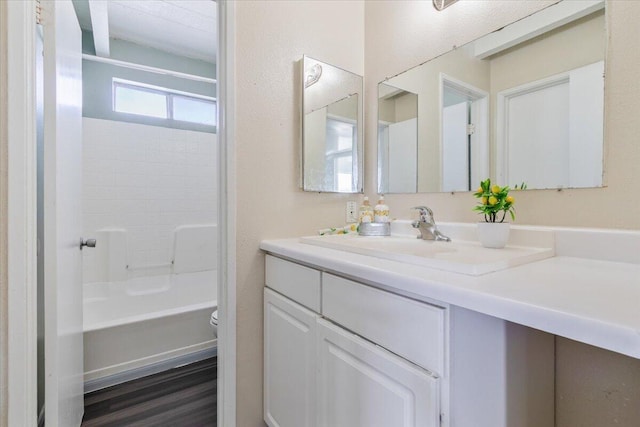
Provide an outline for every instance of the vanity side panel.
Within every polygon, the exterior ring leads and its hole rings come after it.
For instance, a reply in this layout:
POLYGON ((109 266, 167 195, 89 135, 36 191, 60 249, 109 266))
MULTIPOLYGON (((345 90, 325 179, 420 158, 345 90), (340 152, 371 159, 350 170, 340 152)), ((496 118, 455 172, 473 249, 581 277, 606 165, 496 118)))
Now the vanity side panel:
POLYGON ((458 307, 451 307, 450 318, 450 408, 449 427, 483 426, 506 427, 554 427, 554 363, 553 336, 548 334, 458 307))
POLYGON ((506 381, 504 368, 506 364, 505 321, 457 307, 450 307, 450 359, 449 363, 450 389, 450 415, 445 414, 445 419, 449 419, 449 427, 463 427, 477 425, 496 426, 506 426, 506 391, 504 386, 506 381))

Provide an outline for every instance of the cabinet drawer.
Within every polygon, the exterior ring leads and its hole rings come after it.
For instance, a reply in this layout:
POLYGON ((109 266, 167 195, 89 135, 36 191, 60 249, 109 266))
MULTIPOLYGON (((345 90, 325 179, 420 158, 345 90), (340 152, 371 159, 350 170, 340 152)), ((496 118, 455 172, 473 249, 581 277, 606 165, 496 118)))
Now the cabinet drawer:
POLYGON ((265 278, 266 286, 278 292, 316 312, 320 312, 320 289, 321 275, 320 271, 316 270, 288 261, 270 255, 266 255, 265 278))
POLYGON ((322 300, 324 316, 387 349, 439 375, 443 374, 444 358, 444 319, 445 309, 392 294, 387 292, 323 272, 322 300))

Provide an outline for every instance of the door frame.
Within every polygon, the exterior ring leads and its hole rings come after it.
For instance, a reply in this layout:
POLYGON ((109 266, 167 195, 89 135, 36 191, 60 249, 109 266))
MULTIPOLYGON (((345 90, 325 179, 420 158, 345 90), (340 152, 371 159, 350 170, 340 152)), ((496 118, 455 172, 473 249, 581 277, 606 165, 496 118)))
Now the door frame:
POLYGON ((534 92, 566 83, 570 82, 570 70, 547 77, 541 79, 503 90, 497 93, 496 108, 496 163, 495 167, 496 179, 501 182, 508 182, 509 178, 509 169, 508 165, 509 151, 509 143, 508 139, 509 125, 509 102, 514 98, 534 92))
POLYGON ((444 169, 443 168, 444 162, 443 154, 444 143, 443 120, 444 96, 445 88, 451 88, 465 94, 470 98, 472 97, 472 110, 477 116, 477 120, 474 120, 475 128, 475 132, 471 137, 472 149, 476 154, 475 159, 469 158, 469 167, 471 171, 472 191, 474 180, 478 182, 478 176, 483 177, 488 177, 490 171, 489 114, 489 108, 490 94, 487 92, 468 83, 441 72, 439 75, 439 105, 438 110, 440 163, 441 167, 439 172, 440 182, 442 186, 444 169))
POLYGON ((3 44, 6 49, 7 67, 6 84, 6 104, 7 218, 7 302, 6 353, 2 354, 7 368, 6 384, 8 392, 6 398, 8 425, 37 426, 37 240, 36 119, 35 57, 36 47, 36 2, 32 1, 4 2, 6 6, 2 11, 1 24, 6 30, 6 39, 3 44))
MULTIPOLYGON (((10 391, 0 395, 0 408, 4 409, 0 424, 32 426, 37 425, 37 184, 35 61, 36 41, 36 1, 31 1, 2 2, 0 6, 0 28, 7 29, 0 36, 0 53, 6 56, 6 75, 0 74, 1 121, 7 134, 0 134, 7 167, 7 222, 6 287, 0 295, 6 295, 6 300, 1 308, 7 314, 6 318, 0 317, 1 362, 7 377, 0 377, 0 390, 10 391)), ((219 356, 218 419, 222 426, 236 426, 236 278, 235 241, 236 237, 235 216, 236 206, 235 175, 235 2, 226 0, 218 0, 219 64, 224 64, 219 69, 218 101, 219 109, 219 220, 221 224, 219 241, 220 267, 218 272, 219 288, 219 356)))
POLYGON ((217 419, 218 425, 232 427, 236 425, 236 282, 236 188, 235 107, 236 103, 235 84, 236 6, 234 0, 218 0, 218 66, 217 70, 218 124, 218 206, 219 228, 218 243, 219 247, 218 288, 218 311, 219 315, 218 336, 218 387, 217 402, 218 414, 217 419))

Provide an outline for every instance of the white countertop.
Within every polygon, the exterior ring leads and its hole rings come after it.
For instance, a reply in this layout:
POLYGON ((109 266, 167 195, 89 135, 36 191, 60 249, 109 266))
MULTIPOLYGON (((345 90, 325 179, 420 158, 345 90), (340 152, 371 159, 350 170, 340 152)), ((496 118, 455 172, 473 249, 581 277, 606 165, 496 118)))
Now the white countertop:
POLYGON ((472 310, 640 359, 640 263, 635 262, 640 253, 640 233, 619 231, 556 229, 556 257, 476 277, 449 272, 301 243, 299 239, 264 240, 259 247, 267 252, 359 280, 366 283, 418 299, 435 300, 472 310), (629 247, 620 249, 625 262, 597 260, 592 257, 613 258, 600 254, 597 250, 614 245, 619 248, 619 240, 629 247), (588 252, 592 259, 565 255, 575 253, 585 254, 585 242, 592 242, 594 237, 601 240, 602 234, 613 238, 599 244, 596 240, 593 251, 588 252))

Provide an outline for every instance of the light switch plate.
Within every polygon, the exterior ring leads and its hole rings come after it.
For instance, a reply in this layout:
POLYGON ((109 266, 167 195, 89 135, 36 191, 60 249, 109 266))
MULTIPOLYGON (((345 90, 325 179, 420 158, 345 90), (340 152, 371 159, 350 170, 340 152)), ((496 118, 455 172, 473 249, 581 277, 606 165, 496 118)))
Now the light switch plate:
POLYGON ((358 221, 357 212, 357 203, 354 201, 349 201, 347 202, 346 211, 346 223, 354 223, 358 221))

